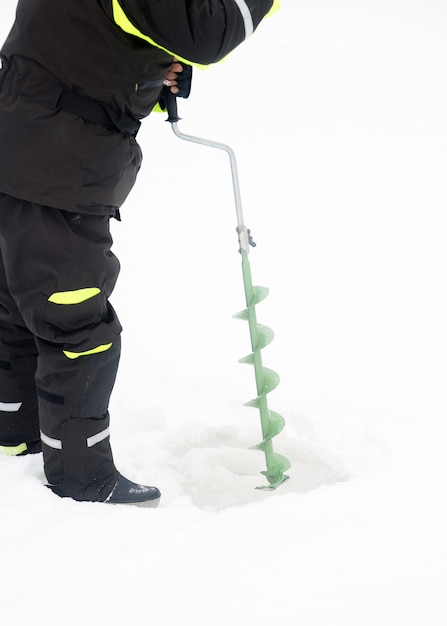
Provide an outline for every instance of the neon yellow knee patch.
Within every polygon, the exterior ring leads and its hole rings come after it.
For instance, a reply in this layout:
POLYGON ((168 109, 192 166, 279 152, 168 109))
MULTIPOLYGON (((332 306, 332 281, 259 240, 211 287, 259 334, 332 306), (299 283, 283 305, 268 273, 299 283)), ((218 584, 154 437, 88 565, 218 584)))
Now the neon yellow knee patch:
POLYGON ((97 347, 87 351, 76 353, 78 352, 64 351, 63 352, 67 358, 72 359, 76 359, 82 356, 85 356, 100 353, 110 349, 113 344, 109 343, 110 344, 105 344, 97 346, 97 347))
POLYGON ((56 304, 63 305, 69 305, 78 304, 83 302, 99 294, 102 291, 96 287, 86 288, 71 291, 57 292, 53 293, 48 299, 48 301, 56 304))

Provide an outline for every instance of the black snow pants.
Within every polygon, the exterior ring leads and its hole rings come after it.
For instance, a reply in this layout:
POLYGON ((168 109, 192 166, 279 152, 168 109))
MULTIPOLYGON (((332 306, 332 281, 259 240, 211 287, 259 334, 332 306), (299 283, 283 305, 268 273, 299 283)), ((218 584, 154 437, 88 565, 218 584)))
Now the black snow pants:
POLYGON ((120 354, 120 324, 108 300, 119 274, 119 262, 110 250, 112 241, 109 229, 109 216, 71 213, 35 204, 0 193, 0 446, 17 446, 18 451, 41 441, 46 478, 56 493, 79 500, 101 501, 106 499, 115 484, 117 475, 110 446, 108 404, 115 380, 120 354))

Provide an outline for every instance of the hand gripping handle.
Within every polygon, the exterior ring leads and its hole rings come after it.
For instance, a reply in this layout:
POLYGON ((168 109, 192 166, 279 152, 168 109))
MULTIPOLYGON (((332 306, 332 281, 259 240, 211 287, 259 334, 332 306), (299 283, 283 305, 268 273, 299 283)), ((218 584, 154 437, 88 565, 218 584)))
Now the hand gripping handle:
POLYGON ((165 86, 163 89, 163 97, 166 102, 168 117, 166 121, 173 123, 177 123, 181 119, 178 115, 177 98, 175 94, 173 94, 170 88, 165 86))

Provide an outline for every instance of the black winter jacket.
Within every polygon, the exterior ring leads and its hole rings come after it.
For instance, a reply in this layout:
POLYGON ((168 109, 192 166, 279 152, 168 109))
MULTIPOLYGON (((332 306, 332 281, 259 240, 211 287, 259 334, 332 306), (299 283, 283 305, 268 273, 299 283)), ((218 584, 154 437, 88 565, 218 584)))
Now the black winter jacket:
POLYGON ((0 191, 33 202, 70 211, 115 215, 134 184, 141 162, 141 152, 132 132, 123 132, 70 111, 62 104, 61 93, 75 94, 85 103, 102 103, 113 118, 137 121, 148 115, 159 99, 163 80, 174 55, 191 64, 209 64, 219 61, 251 34, 271 8, 272 0, 19 0, 15 23, 1 50, 2 68, 0 75, 0 191))

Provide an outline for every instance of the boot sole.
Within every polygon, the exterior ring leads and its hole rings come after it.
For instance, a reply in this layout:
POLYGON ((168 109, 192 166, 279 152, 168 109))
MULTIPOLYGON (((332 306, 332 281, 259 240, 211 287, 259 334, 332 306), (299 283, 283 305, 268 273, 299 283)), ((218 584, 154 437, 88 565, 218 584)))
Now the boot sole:
POLYGON ((120 502, 107 500, 105 503, 115 505, 137 506, 141 508, 157 508, 160 502, 160 498, 155 499, 142 501, 126 501, 120 502))

